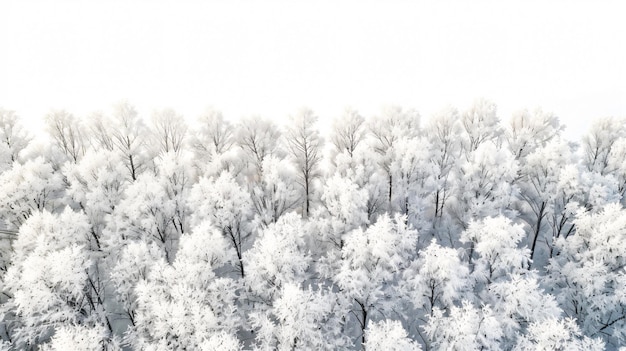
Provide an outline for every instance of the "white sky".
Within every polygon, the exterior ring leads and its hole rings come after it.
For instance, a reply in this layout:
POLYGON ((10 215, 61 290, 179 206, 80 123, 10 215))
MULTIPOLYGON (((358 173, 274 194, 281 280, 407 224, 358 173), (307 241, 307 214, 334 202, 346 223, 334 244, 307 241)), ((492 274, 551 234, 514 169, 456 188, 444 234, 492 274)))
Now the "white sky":
POLYGON ((449 103, 463 110, 477 97, 484 97, 498 103, 501 118, 508 119, 512 110, 538 106, 557 114, 569 127, 569 135, 579 135, 590 119, 602 116, 626 116, 626 11, 618 2, 472 1, 447 2, 353 1, 232 1, 228 2, 164 1, 5 1, 0 4, 0 106, 17 111, 31 125, 40 124, 41 117, 52 108, 64 108, 80 116, 99 110, 107 111, 113 103, 127 98, 145 117, 157 108, 170 107, 193 119, 212 105, 231 118, 254 114, 281 120, 302 106, 312 107, 325 122, 340 114, 349 105, 368 115, 376 113, 382 105, 395 104, 417 108, 425 118, 449 103))

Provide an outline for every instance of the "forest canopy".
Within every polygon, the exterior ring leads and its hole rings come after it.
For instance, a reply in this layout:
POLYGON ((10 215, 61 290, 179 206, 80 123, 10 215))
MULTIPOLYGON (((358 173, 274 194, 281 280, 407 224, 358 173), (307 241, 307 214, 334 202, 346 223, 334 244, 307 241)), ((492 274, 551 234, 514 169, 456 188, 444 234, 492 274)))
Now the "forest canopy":
POLYGON ((51 111, 45 118, 49 144, 36 144, 15 112, 0 108, 0 218, 4 228, 0 243, 0 350, 213 350, 268 349, 467 350, 490 349, 521 350, 616 350, 626 344, 626 119, 598 118, 580 140, 565 140, 564 127, 553 113, 527 109, 501 119, 494 103, 480 98, 468 109, 445 108, 422 124, 419 112, 392 105, 367 118, 351 108, 335 119, 327 135, 321 136, 316 113, 307 107, 294 112, 283 126, 257 116, 232 122, 215 109, 205 112, 191 128, 177 111, 165 109, 144 117, 128 102, 117 103, 111 113, 79 118, 66 111, 51 111))

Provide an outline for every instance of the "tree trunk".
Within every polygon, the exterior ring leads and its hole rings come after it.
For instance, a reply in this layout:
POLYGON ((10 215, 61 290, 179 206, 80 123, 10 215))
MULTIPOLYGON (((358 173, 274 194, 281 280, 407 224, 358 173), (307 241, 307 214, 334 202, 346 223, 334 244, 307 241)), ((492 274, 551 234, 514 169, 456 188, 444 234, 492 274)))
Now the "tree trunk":
POLYGON ((532 261, 534 257, 536 246, 537 241, 540 233, 541 224, 543 219, 546 206, 546 202, 542 202, 538 216, 538 217, 534 233, 534 236, 531 248, 530 263, 529 261, 528 268, 530 269, 532 265, 532 261))

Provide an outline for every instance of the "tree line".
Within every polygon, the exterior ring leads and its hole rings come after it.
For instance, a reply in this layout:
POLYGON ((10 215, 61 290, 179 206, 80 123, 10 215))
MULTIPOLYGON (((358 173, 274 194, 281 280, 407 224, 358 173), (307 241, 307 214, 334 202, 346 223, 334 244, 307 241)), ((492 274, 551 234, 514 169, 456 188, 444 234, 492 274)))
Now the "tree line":
POLYGON ((49 144, 34 143, 14 111, 0 109, 0 214, 6 229, 18 232, 14 240, 0 240, 0 325, 1 349, 161 350, 320 349, 415 350, 457 349, 574 350, 617 349, 626 343, 626 199, 626 120, 614 118, 598 118, 580 141, 568 141, 561 135, 564 127, 556 116, 540 109, 520 111, 502 121, 493 102, 478 98, 467 110, 446 107, 421 124, 419 112, 392 105, 367 118, 351 108, 335 119, 325 139, 319 133, 316 114, 306 107, 295 112, 284 126, 258 116, 231 122, 215 110, 206 111, 192 129, 180 114, 165 108, 144 119, 128 101, 116 104, 110 113, 78 118, 66 111, 51 111, 45 118, 49 144))

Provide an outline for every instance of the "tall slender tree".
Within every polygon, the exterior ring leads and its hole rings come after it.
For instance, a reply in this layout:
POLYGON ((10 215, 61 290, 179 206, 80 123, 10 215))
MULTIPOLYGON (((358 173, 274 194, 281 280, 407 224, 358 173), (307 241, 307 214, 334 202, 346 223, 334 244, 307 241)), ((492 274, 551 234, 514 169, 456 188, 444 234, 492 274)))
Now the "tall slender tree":
POLYGON ((313 197, 313 181, 321 175, 319 167, 322 156, 322 147, 323 141, 316 127, 317 117, 311 109, 303 108, 291 117, 290 124, 286 127, 285 134, 285 139, 289 153, 295 162, 299 176, 299 182, 303 189, 303 216, 309 218, 313 197))

